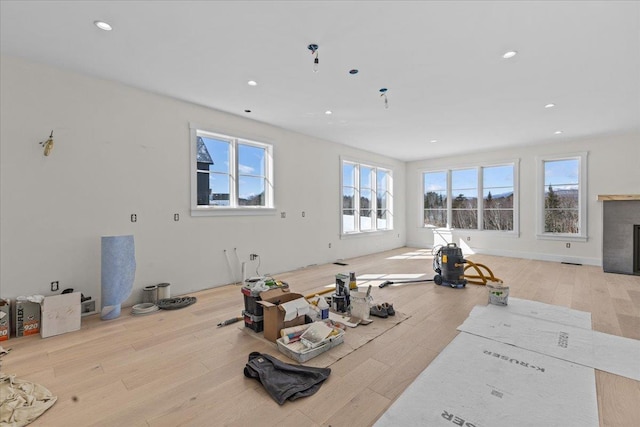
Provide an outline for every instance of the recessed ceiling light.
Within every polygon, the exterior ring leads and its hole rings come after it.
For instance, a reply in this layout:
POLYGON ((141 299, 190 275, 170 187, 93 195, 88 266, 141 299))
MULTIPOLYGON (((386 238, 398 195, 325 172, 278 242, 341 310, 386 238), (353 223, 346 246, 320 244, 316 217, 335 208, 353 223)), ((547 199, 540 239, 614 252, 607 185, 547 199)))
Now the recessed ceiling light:
POLYGON ((553 103, 549 103, 545 105, 544 108, 551 108, 555 107, 555 104, 553 103))
POLYGON ((250 86, 257 86, 257 82, 252 80, 251 80, 246 83, 250 86))
POLYGON ((103 21, 94 21, 94 25, 100 29, 106 31, 110 31, 112 30, 112 26, 109 24, 103 21))
POLYGON ((509 51, 503 54, 503 58, 506 59, 512 58, 517 55, 517 51, 509 51))
POLYGON ((559 130, 557 131, 555 131, 554 134, 558 135, 563 133, 563 131, 559 130))
POLYGON ((330 110, 328 110, 326 111, 325 112, 326 115, 331 115, 332 113, 332 111, 330 110))
POLYGON ((244 112, 246 113, 250 113, 253 111, 249 109, 245 109, 244 112))
POLYGON ((431 143, 435 143, 438 141, 435 139, 430 140, 431 143))
POLYGON ((354 75, 358 73, 360 71, 357 69, 351 69, 350 71, 349 69, 349 74, 354 75))

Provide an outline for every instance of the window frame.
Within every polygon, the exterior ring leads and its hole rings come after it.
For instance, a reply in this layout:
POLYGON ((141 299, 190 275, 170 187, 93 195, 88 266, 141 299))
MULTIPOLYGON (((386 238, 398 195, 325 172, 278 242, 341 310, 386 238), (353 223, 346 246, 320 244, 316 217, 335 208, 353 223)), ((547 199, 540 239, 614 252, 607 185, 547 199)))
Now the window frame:
POLYGON ((340 224, 340 237, 343 238, 353 236, 358 236, 390 232, 394 230, 393 214, 394 210, 393 201, 394 197, 393 184, 393 168, 373 162, 361 161, 340 156, 339 218, 340 224), (371 175, 370 184, 374 187, 370 189, 372 194, 371 201, 369 208, 371 212, 371 229, 365 230, 361 230, 360 201, 361 188, 360 175, 360 167, 371 168, 371 175), (344 179, 344 167, 346 163, 353 165, 354 169, 353 185, 354 193, 352 210, 354 214, 354 231, 345 231, 344 226, 344 190, 345 186, 344 179), (387 228, 378 228, 378 220, 377 216, 379 210, 377 197, 378 193, 378 171, 386 171, 386 181, 387 205, 384 210, 387 211, 387 228))
POLYGON ((579 152, 575 153, 571 153, 552 155, 536 156, 537 169, 536 200, 537 231, 536 238, 542 240, 554 240, 586 242, 588 239, 588 211, 587 207, 588 203, 587 197, 588 161, 588 152, 579 152), (545 231, 545 162, 552 161, 560 161, 563 160, 578 160, 578 197, 579 233, 554 233, 545 231))
POLYGON ((200 216, 241 215, 272 215, 276 213, 275 202, 274 182, 273 175, 274 171, 273 164, 273 144, 232 136, 209 130, 205 127, 190 123, 190 159, 191 181, 191 216, 200 216), (200 136, 212 138, 230 143, 229 149, 230 153, 229 158, 229 176, 230 184, 229 206, 199 205, 197 198, 197 178, 198 174, 197 161, 197 141, 200 136), (252 206, 240 205, 238 201, 239 179, 241 175, 247 175, 239 173, 238 147, 241 145, 258 147, 265 150, 264 178, 265 182, 264 206, 252 206))
POLYGON ((420 208, 419 221, 419 228, 432 228, 444 230, 454 230, 460 232, 481 232, 485 234, 494 234, 505 236, 518 237, 520 233, 519 227, 520 221, 519 198, 520 194, 519 177, 519 173, 520 159, 513 159, 500 162, 485 163, 478 165, 465 165, 443 168, 423 169, 419 171, 421 182, 421 188, 419 208, 420 208), (484 178, 483 173, 484 169, 502 166, 511 166, 513 169, 513 230, 493 230, 484 228, 484 178), (469 229, 459 228, 452 227, 453 209, 452 172, 469 169, 475 169, 477 174, 477 206, 475 209, 477 213, 477 227, 469 229), (445 173, 446 179, 446 227, 440 227, 429 224, 425 224, 425 217, 424 196, 426 191, 425 184, 425 175, 430 173, 445 173))

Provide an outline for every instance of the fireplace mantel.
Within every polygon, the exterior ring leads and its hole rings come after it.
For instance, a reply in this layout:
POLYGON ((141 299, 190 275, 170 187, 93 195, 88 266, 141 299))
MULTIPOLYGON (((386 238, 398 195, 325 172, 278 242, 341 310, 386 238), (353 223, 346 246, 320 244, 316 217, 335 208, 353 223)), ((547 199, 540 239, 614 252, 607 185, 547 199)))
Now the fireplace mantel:
POLYGON ((627 201, 640 200, 640 194, 630 194, 626 195, 598 195, 598 201, 627 201))

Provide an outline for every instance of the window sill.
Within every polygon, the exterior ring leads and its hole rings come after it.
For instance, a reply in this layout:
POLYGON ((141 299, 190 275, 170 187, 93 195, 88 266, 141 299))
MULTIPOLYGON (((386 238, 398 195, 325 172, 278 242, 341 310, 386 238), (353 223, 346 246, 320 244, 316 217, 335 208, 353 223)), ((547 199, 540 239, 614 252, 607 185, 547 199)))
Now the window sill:
POLYGON ((539 240, 547 240, 564 241, 585 242, 588 240, 588 236, 575 235, 571 234, 562 234, 559 233, 555 234, 537 234, 536 237, 539 240))
POLYGON ((340 239, 360 238, 363 237, 375 235, 383 235, 387 233, 392 233, 395 231, 392 229, 390 230, 381 230, 367 231, 353 232, 342 234, 340 235, 340 239))
POLYGON ((205 207, 201 208, 191 208, 191 216, 194 217, 219 216, 253 216, 274 215, 278 212, 276 208, 248 207, 231 208, 221 207, 205 207))

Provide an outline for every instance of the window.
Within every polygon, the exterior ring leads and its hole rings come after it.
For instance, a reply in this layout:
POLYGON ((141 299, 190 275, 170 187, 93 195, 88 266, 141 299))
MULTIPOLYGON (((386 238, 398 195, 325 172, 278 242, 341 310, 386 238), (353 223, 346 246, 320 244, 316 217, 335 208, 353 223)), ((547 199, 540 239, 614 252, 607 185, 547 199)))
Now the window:
POLYGON ((482 168, 483 198, 483 230, 514 230, 514 174, 512 165, 488 167, 482 168))
POLYGON ((574 238, 586 240, 586 204, 584 196, 586 192, 586 152, 574 155, 548 158, 539 158, 539 170, 540 176, 538 194, 540 212, 538 224, 539 230, 538 236, 542 238, 559 239, 574 238))
POLYGON ((452 219, 451 223, 453 228, 468 229, 478 229, 478 172, 476 168, 470 169, 455 170, 451 172, 452 204, 452 219))
POLYGON ((348 161, 342 161, 342 234, 349 234, 393 229, 393 212, 392 175, 390 170, 379 167, 348 161))
POLYGON ((517 162, 506 164, 440 171, 423 172, 423 226, 447 227, 470 230, 488 230, 517 232, 516 190, 517 186, 518 166, 517 162))
POLYGON ((439 227, 447 227, 447 203, 448 197, 447 172, 432 172, 423 174, 424 182, 424 224, 439 227))
POLYGON ((218 134, 213 133, 192 127, 192 170, 194 170, 192 185, 192 213, 196 215, 235 211, 247 213, 273 210, 272 147, 271 145, 218 134))

